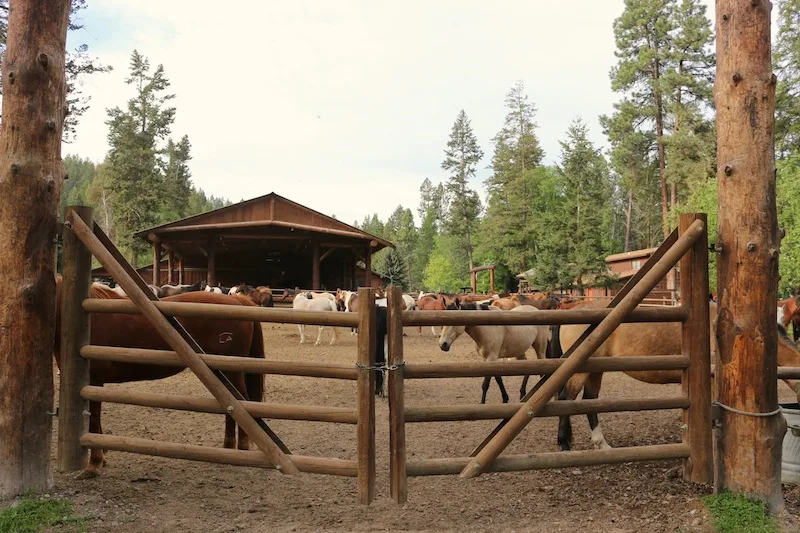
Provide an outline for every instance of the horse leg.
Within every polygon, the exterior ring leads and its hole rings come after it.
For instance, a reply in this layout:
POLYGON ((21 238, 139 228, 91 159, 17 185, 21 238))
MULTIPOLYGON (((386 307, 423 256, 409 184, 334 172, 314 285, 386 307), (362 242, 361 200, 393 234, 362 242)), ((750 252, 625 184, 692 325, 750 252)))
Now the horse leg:
MULTIPOLYGON (((237 373, 235 376, 236 379, 232 381, 240 392, 241 392, 245 400, 253 400, 260 401, 260 399, 254 399, 249 397, 245 374, 243 373, 237 373)), ((239 425, 238 432, 238 450, 250 450, 250 445, 249 436, 243 428, 239 425)))
MULTIPOLYGON (((587 416, 591 431, 591 442, 595 448, 604 449, 612 449, 605 439, 598 417, 597 413, 588 413, 587 416)), ((583 399, 594 399, 598 398, 602 382, 603 373, 589 374, 584 386, 583 399)))
POLYGON ((235 442, 236 422, 231 416, 226 414, 225 417, 225 427, 223 447, 229 449, 235 448, 235 442))
MULTIPOLYGON (((90 451, 89 460, 87 466, 77 477, 77 479, 89 479, 97 477, 100 471, 106 463, 103 450, 99 448, 92 448, 90 451)), ((101 413, 101 402, 91 401, 89 403, 90 412, 89 425, 89 433, 102 434, 101 421, 100 417, 101 413)))
MULTIPOLYGON (((561 390, 558 397, 559 400, 575 400, 582 389, 587 378, 587 374, 575 374, 561 390)), ((572 443, 572 432, 570 416, 559 416, 558 443, 562 451, 569 451, 572 443)))
POLYGON ((496 377, 495 375, 495 380, 499 386, 502 398, 502 402, 504 403, 508 403, 509 399, 509 397, 503 383, 502 377, 498 375, 496 377))
POLYGON ((321 343, 322 333, 324 329, 324 326, 319 326, 318 329, 318 336, 314 346, 318 346, 321 343))
MULTIPOLYGON (((528 380, 529 380, 529 375, 525 375, 522 382, 520 389, 520 399, 521 401, 524 397, 526 393, 528 380)), ((518 360, 526 360, 526 358, 524 354, 522 356, 515 358, 518 360)))
POLYGON ((435 326, 431 326, 433 336, 435 337, 438 336, 435 329, 435 326))
POLYGON ((298 326, 300 337, 300 344, 304 344, 304 332, 305 326, 302 324, 298 324, 298 326))
POLYGON ((339 328, 337 327, 333 327, 331 328, 333 331, 333 336, 331 340, 330 345, 334 345, 335 342, 338 341, 338 336, 339 328))
POLYGON ((481 404, 485 404, 486 402, 486 398, 490 383, 491 377, 489 376, 485 376, 484 379, 482 386, 482 391, 481 404))

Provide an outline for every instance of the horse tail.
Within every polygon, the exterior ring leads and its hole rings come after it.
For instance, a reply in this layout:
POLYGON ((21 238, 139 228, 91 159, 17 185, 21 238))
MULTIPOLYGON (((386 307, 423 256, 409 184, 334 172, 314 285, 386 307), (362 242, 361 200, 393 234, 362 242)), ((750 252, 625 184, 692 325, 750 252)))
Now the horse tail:
MULTIPOLYGON (((263 374, 245 373, 245 384, 249 401, 263 401, 264 378, 263 374)), ((249 356, 254 358, 265 359, 264 342, 262 326, 260 322, 253 322, 253 335, 250 349, 249 356)))

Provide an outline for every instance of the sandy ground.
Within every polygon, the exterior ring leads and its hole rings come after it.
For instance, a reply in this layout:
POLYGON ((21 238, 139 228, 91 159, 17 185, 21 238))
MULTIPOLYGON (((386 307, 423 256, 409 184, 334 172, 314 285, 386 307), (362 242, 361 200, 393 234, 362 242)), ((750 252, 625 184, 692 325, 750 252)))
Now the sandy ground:
MULTIPOLYGON (((473 480, 460 480, 456 476, 409 478, 409 503, 398 507, 389 497, 388 408, 386 399, 377 399, 377 499, 370 507, 355 503, 355 479, 307 474, 286 477, 274 471, 167 459, 112 452, 100 478, 79 481, 71 474, 56 473, 54 494, 72 498, 78 513, 92 515, 88 531, 151 532, 207 531, 366 531, 371 530, 526 531, 545 532, 586 530, 612 533, 635 532, 713 531, 700 500, 711 488, 683 482, 679 461, 644 463, 485 475, 473 480)), ((221 416, 104 404, 103 430, 119 435, 221 447, 224 422, 221 416)), ((408 458, 466 456, 495 425, 494 421, 411 424, 407 425, 408 458)), ((680 410, 600 415, 607 440, 613 447, 679 442, 681 419, 680 410)), ((271 421, 271 426, 296 454, 346 458, 355 457, 355 426, 293 421, 271 421)), ((355 382, 310 378, 267 376, 265 397, 269 402, 354 406, 355 382)), ((269 359, 354 362, 357 339, 346 332, 335 346, 299 345, 296 326, 264 325, 269 359)), ((480 398, 480 378, 412 381, 406 382, 406 405, 477 403, 480 398)), ((465 336, 447 353, 440 351, 429 329, 408 328, 405 347, 407 361, 478 361, 472 340, 465 336)), ((509 453, 556 451, 556 419, 537 419, 511 445, 509 453)), ((606 374, 601 397, 641 397, 677 394, 678 386, 645 385, 621 374, 606 374)), ((186 372, 165 380, 116 386, 156 392, 208 395, 194 376, 186 372)), ((574 417, 575 449, 591 449, 586 417, 574 417)), ((796 517, 800 511, 800 487, 784 487, 788 511, 796 517)), ((505 380, 510 394, 518 389, 521 377, 505 380)), ((500 395, 493 382, 488 402, 500 402, 500 395)), ((781 401, 791 401, 793 394, 781 385, 781 401)))

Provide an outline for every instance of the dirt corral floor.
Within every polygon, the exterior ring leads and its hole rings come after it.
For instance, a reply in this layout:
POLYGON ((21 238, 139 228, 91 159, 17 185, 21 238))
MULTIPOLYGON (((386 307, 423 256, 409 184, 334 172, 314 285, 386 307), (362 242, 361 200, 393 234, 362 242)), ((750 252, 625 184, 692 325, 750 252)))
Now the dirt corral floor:
MULTIPOLYGON (((78 481, 73 474, 57 474, 54 495, 66 496, 76 503, 76 512, 93 516, 87 530, 115 532, 377 530, 523 531, 564 532, 583 530, 621 533, 647 531, 713 531, 699 498, 711 489, 683 482, 680 461, 629 464, 514 473, 486 474, 474 480, 460 480, 457 476, 408 478, 409 502, 399 507, 389 497, 388 410, 386 399, 377 399, 377 498, 370 507, 355 503, 356 479, 308 474, 285 476, 273 471, 110 452, 106 469, 98 479, 78 481)), ((221 447, 224 423, 222 416, 103 404, 103 430, 118 435, 221 447)), ((496 421, 407 424, 408 458, 465 457, 495 427, 496 421)), ((673 410, 600 415, 607 440, 613 447, 680 442, 681 412, 673 410)), ((293 421, 270 421, 270 425, 295 454, 347 458, 355 456, 355 426, 293 421)), ((321 346, 312 346, 317 328, 309 328, 311 343, 299 346, 296 326, 264 325, 268 359, 344 362, 355 362, 356 338, 343 331, 336 346, 328 346, 329 329, 321 346)), ((354 407, 356 382, 311 378, 267 376, 265 398, 270 402, 354 407)), ((478 403, 481 378, 435 380, 413 380, 406 382, 406 405, 478 403)), ((460 338, 449 353, 440 351, 429 329, 406 328, 405 360, 417 362, 479 360, 470 338, 460 338)), ((556 451, 557 419, 536 419, 513 443, 508 453, 556 451)), ((679 393, 679 386, 646 385, 620 374, 606 374, 601 397, 649 397, 679 393)), ((197 379, 187 371, 166 380, 117 386, 152 392, 209 396, 197 379)), ((591 449, 586 417, 574 417, 575 449, 591 449)), ((800 511, 800 487, 784 487, 788 511, 796 516, 800 511)), ((521 377, 505 378, 508 393, 515 398, 521 377)), ((499 391, 493 382, 488 402, 500 402, 499 391)), ((781 401, 791 401, 794 395, 781 384, 781 401)))

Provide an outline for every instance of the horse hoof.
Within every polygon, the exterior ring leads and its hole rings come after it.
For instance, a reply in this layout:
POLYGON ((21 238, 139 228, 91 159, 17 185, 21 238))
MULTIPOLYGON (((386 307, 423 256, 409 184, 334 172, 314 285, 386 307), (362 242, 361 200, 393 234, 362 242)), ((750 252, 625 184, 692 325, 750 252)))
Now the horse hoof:
POLYGON ((84 469, 75 476, 75 480, 83 480, 96 478, 99 474, 97 470, 91 469, 84 469))

